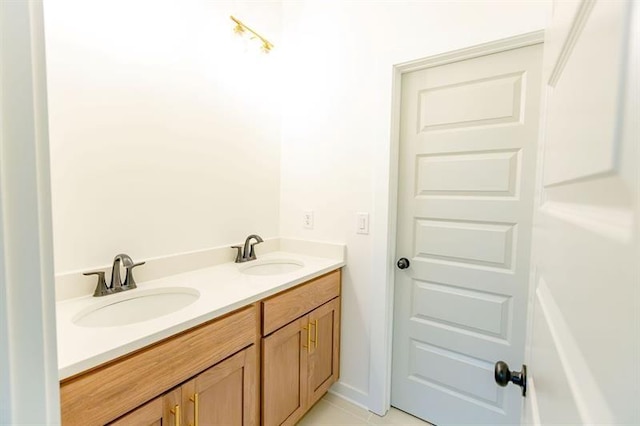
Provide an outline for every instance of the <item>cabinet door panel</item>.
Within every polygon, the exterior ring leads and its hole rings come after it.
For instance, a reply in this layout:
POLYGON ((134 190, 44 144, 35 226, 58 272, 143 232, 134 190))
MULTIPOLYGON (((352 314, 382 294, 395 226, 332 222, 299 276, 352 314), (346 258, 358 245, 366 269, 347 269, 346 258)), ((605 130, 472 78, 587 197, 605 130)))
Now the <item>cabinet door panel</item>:
POLYGON ((199 425, 230 425, 241 426, 256 425, 258 421, 255 415, 257 402, 256 397, 257 381, 256 358, 255 347, 251 346, 210 368, 182 386, 183 396, 183 404, 186 408, 184 419, 188 425, 195 424, 195 419, 197 415, 199 425), (198 402, 196 406, 196 394, 198 402))
POLYGON ((291 323, 263 339, 263 356, 262 361, 263 383, 262 395, 263 423, 266 426, 294 424, 303 415, 307 405, 307 379, 306 375, 307 367, 307 347, 308 338, 307 329, 309 317, 305 316, 291 323))
POLYGON ((308 365, 309 377, 309 404, 313 405, 329 388, 337 379, 339 375, 339 349, 340 335, 339 328, 340 306, 340 298, 336 298, 318 308, 309 314, 310 329, 312 333, 312 342, 308 365))
POLYGON ((182 415, 181 409, 175 410, 175 407, 180 405, 181 401, 181 394, 180 389, 175 389, 162 396, 158 397, 136 409, 117 420, 109 424, 109 426, 175 426, 176 414, 182 415))
POLYGON ((137 409, 127 414, 121 418, 109 424, 109 426, 163 426, 163 397, 159 397, 155 399, 137 409))
POLYGON ((219 381, 200 392, 200 399, 199 416, 201 424, 232 425, 242 425, 243 415, 243 411, 242 407, 243 401, 242 397, 243 379, 242 369, 237 369, 219 381))
POLYGON ((181 404, 181 398, 182 394, 180 388, 176 388, 171 391, 166 393, 163 397, 163 419, 162 426, 176 426, 184 423, 176 421, 178 415, 182 418, 184 415, 184 404, 181 404), (178 410, 176 410, 176 406, 180 406, 178 410))

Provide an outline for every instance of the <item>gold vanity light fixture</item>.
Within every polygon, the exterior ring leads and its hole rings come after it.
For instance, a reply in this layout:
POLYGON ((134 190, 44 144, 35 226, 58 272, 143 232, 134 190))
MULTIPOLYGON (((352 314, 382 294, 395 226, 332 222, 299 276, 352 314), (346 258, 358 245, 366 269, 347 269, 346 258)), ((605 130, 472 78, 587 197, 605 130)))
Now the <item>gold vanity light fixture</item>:
POLYGON ((235 26, 233 31, 238 35, 242 36, 247 32, 252 33, 251 39, 259 39, 262 44, 261 48, 263 52, 268 53, 275 46, 265 38, 233 16, 230 16, 230 19, 235 22, 235 26))

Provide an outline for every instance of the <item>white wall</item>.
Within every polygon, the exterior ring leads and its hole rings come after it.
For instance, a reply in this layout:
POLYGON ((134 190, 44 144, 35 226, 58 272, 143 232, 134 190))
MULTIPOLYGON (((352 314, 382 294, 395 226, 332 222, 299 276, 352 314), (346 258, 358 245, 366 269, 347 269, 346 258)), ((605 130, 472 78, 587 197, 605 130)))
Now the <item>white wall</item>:
POLYGON ((281 113, 279 104, 280 82, 279 51, 264 55, 252 48, 246 53, 241 41, 232 34, 231 13, 265 34, 279 47, 281 24, 281 2, 178 0, 156 1, 76 1, 58 0, 45 3, 45 17, 48 73, 55 264, 56 274, 110 264, 115 253, 126 252, 136 260, 213 247, 243 240, 251 232, 267 238, 278 235, 281 113))
POLYGON ((392 66, 399 63, 544 28, 549 4, 543 1, 429 2, 372 2, 284 2, 284 54, 287 59, 285 95, 283 110, 280 228, 282 236, 347 242, 348 248, 347 266, 344 274, 341 384, 334 389, 346 396, 378 412, 385 405, 384 386, 386 372, 379 359, 384 359, 385 289, 390 262, 388 258, 387 233, 391 119, 392 66), (370 212, 372 233, 368 236, 355 234, 355 212, 370 212), (307 209, 315 210, 315 229, 302 229, 302 212, 307 209))
POLYGON ((291 1, 281 2, 141 1, 54 1, 45 3, 56 273, 107 265, 115 253, 124 251, 139 259, 189 251, 240 241, 249 232, 348 243, 348 266, 344 273, 341 383, 336 390, 373 410, 384 404, 380 389, 386 372, 380 362, 385 320, 385 286, 389 267, 387 233, 393 64, 543 28, 549 5, 546 1, 443 2, 427 1, 291 1), (233 39, 228 15, 233 13, 274 40, 276 47, 269 56, 246 55, 233 39), (371 212, 371 235, 355 234, 355 212, 371 212), (302 229, 302 211, 315 210, 315 229, 302 229))

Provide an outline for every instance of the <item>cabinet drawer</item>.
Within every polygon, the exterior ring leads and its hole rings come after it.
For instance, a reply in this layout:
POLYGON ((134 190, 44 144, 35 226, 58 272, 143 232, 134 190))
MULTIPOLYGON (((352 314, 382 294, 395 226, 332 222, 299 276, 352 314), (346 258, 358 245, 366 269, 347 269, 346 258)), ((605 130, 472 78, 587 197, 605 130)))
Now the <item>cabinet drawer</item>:
POLYGON ((309 282, 267 299, 263 301, 263 322, 262 320, 263 335, 265 336, 334 298, 340 295, 340 290, 341 270, 338 269, 315 279, 309 282))
POLYGON ((99 367, 87 373, 63 381, 61 385, 61 400, 62 420, 64 425, 103 425, 186 380, 227 357, 254 343, 257 336, 258 313, 255 304, 189 330, 99 367))

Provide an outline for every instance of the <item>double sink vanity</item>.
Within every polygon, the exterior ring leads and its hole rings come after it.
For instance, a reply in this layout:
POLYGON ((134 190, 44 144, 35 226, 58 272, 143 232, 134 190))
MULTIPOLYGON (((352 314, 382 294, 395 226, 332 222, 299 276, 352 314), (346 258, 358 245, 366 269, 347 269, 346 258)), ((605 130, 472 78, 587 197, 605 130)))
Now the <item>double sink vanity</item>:
MULTIPOLYGON (((82 296, 59 301, 57 307, 58 347, 62 418, 63 425, 193 425, 294 425, 339 377, 341 268, 344 264, 344 246, 280 239, 270 241, 258 259, 250 259, 245 249, 246 259, 234 262, 221 249, 212 255, 216 264, 204 265, 191 261, 189 270, 149 280, 144 279, 143 267, 136 270, 143 278, 138 285, 127 275, 129 291, 115 291, 105 284, 104 289, 114 292, 103 297, 82 296)), ((147 267, 155 268, 152 260, 147 267)))

